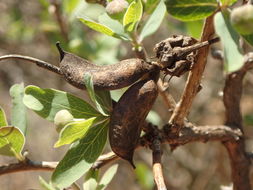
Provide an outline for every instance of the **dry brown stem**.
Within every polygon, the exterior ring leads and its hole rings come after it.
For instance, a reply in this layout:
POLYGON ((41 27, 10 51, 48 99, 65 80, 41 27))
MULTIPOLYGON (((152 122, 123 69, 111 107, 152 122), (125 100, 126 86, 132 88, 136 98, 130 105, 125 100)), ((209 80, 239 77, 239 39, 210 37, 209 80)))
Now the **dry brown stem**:
POLYGON ((19 55, 15 54, 12 54, 8 55, 0 56, 0 61, 10 59, 16 59, 21 60, 28 61, 32 63, 34 63, 38 66, 48 70, 57 74, 62 75, 62 73, 58 67, 51 64, 47 62, 43 61, 39 59, 28 56, 19 55))
POLYGON ((161 161, 162 153, 161 147, 161 143, 159 139, 160 138, 156 138, 153 142, 152 147, 153 153, 152 151, 153 163, 153 170, 154 180, 156 184, 157 188, 157 190, 167 190, 164 179, 163 174, 161 161))
MULTIPOLYGON (((226 111, 226 119, 225 124, 229 126, 232 129, 238 129, 242 130, 242 117, 240 109, 240 102, 242 94, 243 84, 243 79, 247 71, 252 68, 253 62, 253 54, 250 53, 245 56, 244 66, 239 70, 231 73, 226 76, 225 86, 223 92, 224 93, 223 100, 226 111)), ((223 142, 229 154, 232 172, 232 176, 233 186, 234 190, 250 190, 251 188, 249 176, 250 164, 250 159, 245 151, 245 145, 244 140, 245 139, 241 138, 237 141, 233 140, 223 142)))
MULTIPOLYGON (((184 119, 187 115, 190 109, 195 96, 196 96, 205 67, 207 59, 208 52, 209 50, 209 46, 208 46, 199 50, 196 59, 196 63, 193 65, 188 77, 185 88, 183 94, 172 115, 169 121, 169 123, 172 127, 173 133, 178 134, 180 130, 184 123, 184 119)), ((208 40, 210 40, 213 34, 214 34, 213 19, 213 15, 206 19, 202 33, 201 42, 208 40)))

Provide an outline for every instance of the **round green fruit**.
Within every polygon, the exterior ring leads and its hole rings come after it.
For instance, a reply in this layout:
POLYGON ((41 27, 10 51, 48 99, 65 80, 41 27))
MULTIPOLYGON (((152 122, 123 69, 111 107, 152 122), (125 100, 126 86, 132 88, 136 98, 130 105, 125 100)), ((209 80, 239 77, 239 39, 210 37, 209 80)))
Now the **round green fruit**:
POLYGON ((240 34, 245 35, 253 34, 253 5, 252 5, 247 4, 240 7, 234 9, 231 14, 231 23, 233 26, 240 34))
POLYGON ((57 112, 54 118, 54 123, 56 127, 56 131, 59 132, 60 132, 63 127, 69 123, 73 121, 74 121, 74 119, 71 113, 67 110, 59 110, 61 111, 57 112))

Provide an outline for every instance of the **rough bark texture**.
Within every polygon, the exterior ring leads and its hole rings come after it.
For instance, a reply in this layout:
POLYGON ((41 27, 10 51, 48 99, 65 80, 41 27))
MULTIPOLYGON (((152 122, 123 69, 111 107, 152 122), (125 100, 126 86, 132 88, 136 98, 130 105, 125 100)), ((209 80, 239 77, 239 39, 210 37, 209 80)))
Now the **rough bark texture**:
MULTIPOLYGON (((224 90, 224 95, 223 99, 226 110, 226 120, 225 124, 229 126, 233 129, 238 128, 242 130, 242 118, 240 110, 240 101, 242 93, 242 82, 246 72, 246 71, 242 69, 228 75, 227 74, 224 90)), ((240 138, 238 141, 232 140, 224 142, 224 144, 228 152, 230 159, 231 166, 232 172, 232 178, 234 190, 250 190, 251 188, 249 176, 250 164, 250 160, 247 156, 245 152, 245 148, 244 139, 240 138)))

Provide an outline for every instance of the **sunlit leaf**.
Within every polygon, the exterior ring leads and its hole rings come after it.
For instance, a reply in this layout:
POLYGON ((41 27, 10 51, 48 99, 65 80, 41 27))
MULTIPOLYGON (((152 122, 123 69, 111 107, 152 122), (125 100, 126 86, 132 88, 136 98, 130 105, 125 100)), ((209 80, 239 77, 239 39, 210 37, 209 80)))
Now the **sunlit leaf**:
POLYGON ((56 169, 53 174, 52 179, 53 183, 57 185, 60 189, 68 186, 81 177, 85 173, 87 172, 102 152, 103 149, 106 142, 107 137, 108 121, 103 123, 93 127, 89 130, 85 137, 81 139, 77 145, 71 147, 62 160, 58 164, 56 169))
POLYGON ((228 6, 233 4, 238 1, 236 0, 219 0, 223 6, 228 6))
POLYGON ((214 21, 216 33, 219 35, 223 48, 224 53, 225 69, 228 72, 232 72, 238 70, 243 64, 243 56, 241 52, 241 50, 239 46, 239 40, 240 36, 239 35, 233 28, 230 23, 229 15, 230 14, 226 11, 222 12, 218 12, 215 16, 214 21))
POLYGON ((151 15, 147 22, 145 24, 140 34, 140 41, 141 41, 146 37, 152 34, 158 29, 161 24, 163 19, 166 12, 166 7, 163 1, 164 0, 161 0, 154 11, 151 15))
POLYGON ((168 13, 172 15, 174 17, 180 20, 187 21, 199 20, 205 18, 209 16, 217 9, 218 5, 217 1, 215 0, 166 0, 165 3, 166 4, 168 13))
POLYGON ((96 118, 94 117, 89 119, 80 121, 75 121, 68 124, 64 127, 60 133, 59 138, 59 139, 54 146, 54 147, 58 147, 66 144, 70 144, 79 139, 85 136, 85 135, 92 125, 94 125, 95 121, 96 118))
POLYGON ((8 123, 7 122, 5 113, 2 107, 0 105, 0 127, 4 126, 8 126, 8 123))
POLYGON ((143 9, 141 0, 134 0, 129 6, 124 16, 123 21, 123 25, 126 31, 132 33, 130 32, 134 31, 137 26, 138 22, 141 20, 143 9))
POLYGON ((40 176, 39 175, 39 179, 40 185, 44 188, 42 189, 49 190, 58 190, 58 188, 52 187, 54 186, 50 183, 48 183, 40 176))
POLYGON ((90 28, 96 31, 107 35, 110 36, 117 38, 121 38, 120 35, 119 35, 116 33, 110 28, 104 25, 91 20, 92 19, 84 18, 86 17, 83 17, 79 18, 80 21, 90 28))
POLYGON ((117 171, 118 167, 118 165, 116 164, 107 169, 100 181, 98 186, 97 190, 105 190, 108 185, 111 181, 115 175, 117 171))
POLYGON ((89 104, 83 100, 75 96, 65 92, 53 89, 44 89, 34 86, 27 86, 25 89, 25 95, 23 100, 25 105, 29 108, 36 112, 37 114, 46 119, 50 121, 54 121, 55 114, 61 110, 65 109, 69 111, 73 116, 75 118, 81 118, 88 119, 88 118, 101 116, 101 114, 97 111, 89 104))
POLYGON ((22 157, 21 152, 23 148, 25 142, 25 138, 19 128, 9 126, 7 127, 1 127, 0 130, 0 154, 2 155, 11 156, 15 156, 17 159, 22 160, 22 157))
POLYGON ((24 92, 24 84, 22 83, 20 84, 16 84, 12 86, 10 90, 10 94, 12 98, 12 102, 11 119, 11 125, 16 127, 20 129, 24 135, 26 132, 27 122, 26 107, 23 102, 24 92))
POLYGON ((98 183, 99 171, 100 170, 95 170, 91 168, 87 173, 85 177, 85 182, 83 184, 83 189, 88 190, 97 190, 98 183))

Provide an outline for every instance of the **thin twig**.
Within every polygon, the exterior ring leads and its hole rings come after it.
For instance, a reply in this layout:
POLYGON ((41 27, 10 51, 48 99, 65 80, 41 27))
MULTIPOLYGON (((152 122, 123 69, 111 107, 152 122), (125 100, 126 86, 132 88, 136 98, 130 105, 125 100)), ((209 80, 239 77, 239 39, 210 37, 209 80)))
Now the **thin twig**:
POLYGON ((163 83, 161 79, 159 79, 157 83, 158 88, 159 92, 159 93, 163 99, 164 103, 165 103, 169 110, 169 111, 173 111, 175 109, 176 105, 176 103, 174 99, 170 93, 169 94, 165 88, 164 89, 163 83))
POLYGON ((8 55, 0 56, 0 63, 3 60, 12 59, 16 59, 21 60, 28 61, 32 63, 34 63, 38 66, 48 70, 57 74, 62 75, 62 72, 61 72, 59 67, 53 65, 47 62, 28 56, 19 55, 15 54, 10 54, 12 55, 8 55))
POLYGON ((109 163, 118 159, 120 158, 112 152, 109 152, 109 153, 99 156, 99 157, 95 163, 93 164, 92 168, 94 169, 98 169, 109 163))
MULTIPOLYGON (((184 123, 184 119, 187 115, 188 114, 194 99, 197 93, 204 70, 206 64, 209 47, 210 46, 207 46, 199 50, 196 58, 196 62, 193 66, 189 74, 183 94, 172 115, 169 121, 169 123, 172 127, 173 133, 178 134, 180 130, 184 123)), ((206 19, 202 33, 201 42, 211 39, 211 37, 214 33, 213 20, 213 18, 214 14, 206 19)))
POLYGON ((59 162, 49 162, 41 161, 43 162, 32 161, 27 159, 23 162, 13 163, 0 166, 0 176, 3 175, 11 173, 26 171, 36 170, 47 171, 53 171, 56 167, 58 163, 59 162))
POLYGON ((157 190, 167 190, 164 180, 162 168, 161 161, 162 152, 161 147, 161 143, 159 139, 155 139, 153 142, 152 147, 153 166, 153 170, 154 180, 156 184, 157 188, 157 190))

